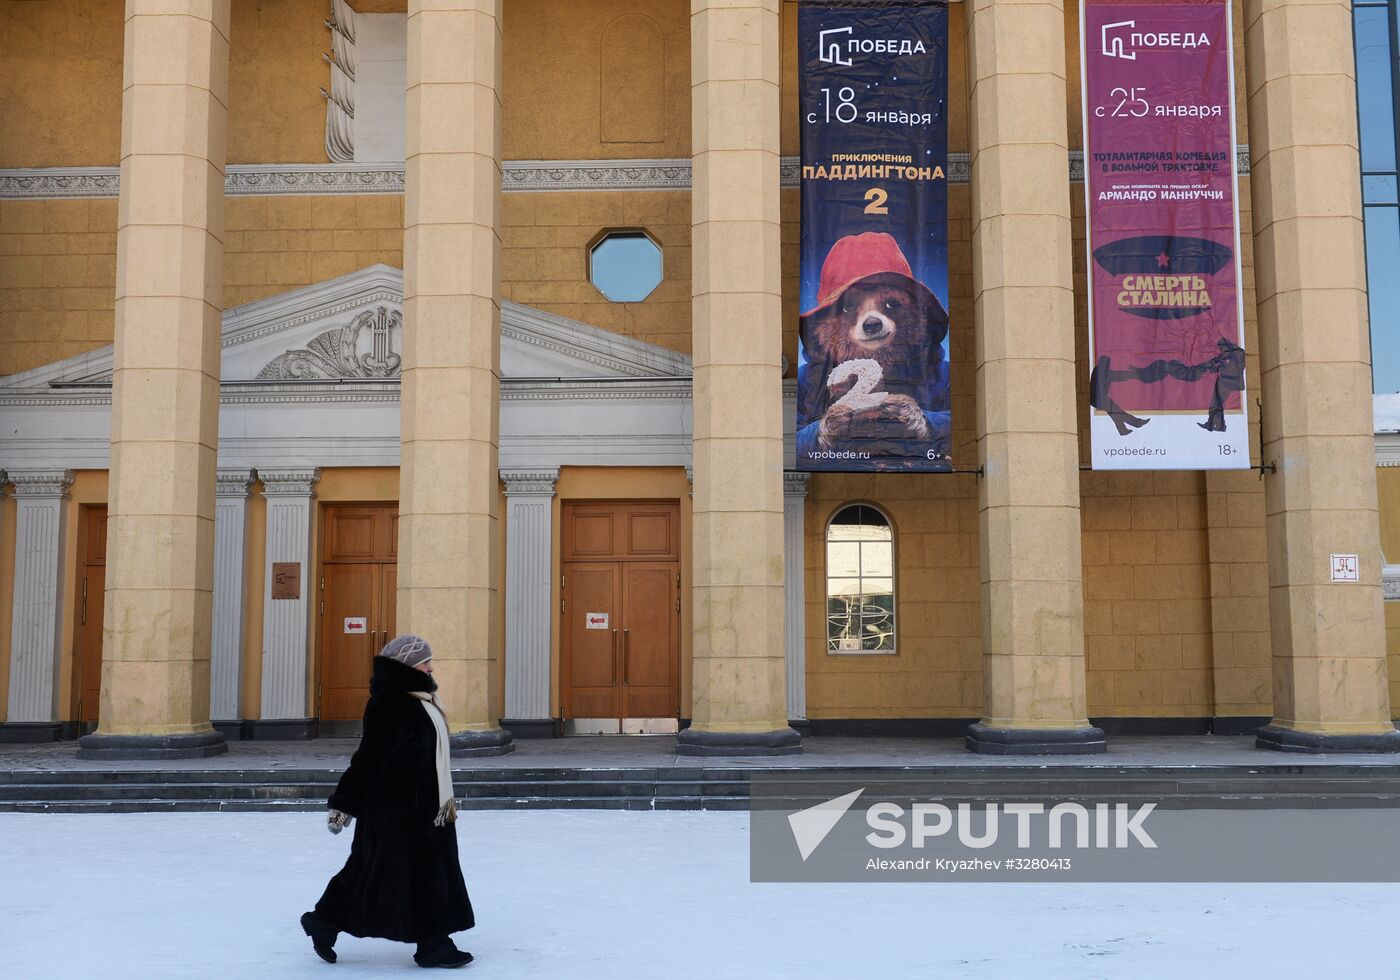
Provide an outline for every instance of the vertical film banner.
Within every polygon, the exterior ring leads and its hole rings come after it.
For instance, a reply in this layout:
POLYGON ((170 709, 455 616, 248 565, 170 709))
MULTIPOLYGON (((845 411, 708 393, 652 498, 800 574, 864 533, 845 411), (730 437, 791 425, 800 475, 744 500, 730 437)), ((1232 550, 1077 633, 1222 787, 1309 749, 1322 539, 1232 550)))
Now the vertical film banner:
POLYGON ((1093 469, 1222 469, 1250 467, 1241 291, 1231 8, 1228 0, 1180 0, 1151 3, 1116 0, 1080 0, 1089 284, 1090 414, 1093 469))
POLYGON ((947 214, 947 7, 944 0, 811 0, 799 6, 801 166, 800 330, 799 341, 796 469, 801 470, 951 472, 949 401, 947 214))

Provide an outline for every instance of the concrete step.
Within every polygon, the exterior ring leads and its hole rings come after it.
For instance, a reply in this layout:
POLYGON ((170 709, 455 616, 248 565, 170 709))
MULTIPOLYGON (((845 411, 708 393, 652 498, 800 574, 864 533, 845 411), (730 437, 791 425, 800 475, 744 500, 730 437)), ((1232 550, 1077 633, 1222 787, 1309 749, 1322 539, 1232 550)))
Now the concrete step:
MULTIPOLYGON (((783 775, 783 798, 767 805, 806 807, 831 797, 833 777, 865 785, 871 798, 979 803, 1003 801, 1156 803, 1162 807, 1400 807, 1400 766, 1343 766, 1252 766, 1164 767, 1033 765, 847 768, 694 766, 609 768, 516 768, 495 766, 453 770, 456 790, 465 808, 583 807, 641 809, 742 809, 750 806, 751 780, 756 776, 783 775)), ((0 771, 0 812, 95 812, 322 809, 341 771, 325 769, 230 769, 0 771)))

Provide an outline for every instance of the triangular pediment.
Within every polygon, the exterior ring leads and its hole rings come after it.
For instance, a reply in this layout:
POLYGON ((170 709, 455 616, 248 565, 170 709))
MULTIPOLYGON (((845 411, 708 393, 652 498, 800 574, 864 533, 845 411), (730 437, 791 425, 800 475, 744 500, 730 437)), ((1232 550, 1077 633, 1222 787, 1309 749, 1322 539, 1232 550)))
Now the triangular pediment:
MULTIPOLYGON (((399 377, 402 352, 402 271, 379 263, 347 275, 229 309, 223 314, 221 378, 225 383, 294 383, 298 381, 382 381, 399 377)), ((508 301, 502 304, 501 375, 508 379, 690 377, 691 366, 687 356, 570 319, 508 301)), ((0 389, 104 384, 112 380, 111 346, 0 379, 0 389)))

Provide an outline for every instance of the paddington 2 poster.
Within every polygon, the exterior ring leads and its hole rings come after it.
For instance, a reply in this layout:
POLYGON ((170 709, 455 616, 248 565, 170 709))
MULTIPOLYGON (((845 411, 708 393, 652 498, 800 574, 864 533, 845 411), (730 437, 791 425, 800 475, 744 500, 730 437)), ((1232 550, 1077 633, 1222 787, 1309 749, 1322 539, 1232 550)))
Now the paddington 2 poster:
POLYGON ((801 181, 800 312, 796 460, 798 470, 939 472, 951 470, 949 405, 947 215, 947 8, 945 2, 847 1, 801 3, 799 10, 801 181))
POLYGON ((1231 17, 1229 0, 1176 0, 1158 3, 1081 0, 1089 276, 1090 418, 1093 469, 1208 469, 1249 467, 1237 195, 1231 17))

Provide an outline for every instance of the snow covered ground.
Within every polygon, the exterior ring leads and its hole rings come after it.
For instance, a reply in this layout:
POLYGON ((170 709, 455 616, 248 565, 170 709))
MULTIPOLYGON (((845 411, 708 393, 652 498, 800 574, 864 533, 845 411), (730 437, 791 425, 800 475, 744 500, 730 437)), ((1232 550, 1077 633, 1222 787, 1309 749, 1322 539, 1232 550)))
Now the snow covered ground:
MULTIPOLYGON (((758 885, 748 882, 746 813, 475 810, 458 821, 464 867, 479 925, 456 940, 478 956, 463 977, 533 980, 548 978, 994 977, 998 978, 1390 975, 1400 885, 1135 885, 966 884, 758 885)), ((341 978, 417 975, 407 945, 342 937, 334 967, 317 960, 296 922, 347 853, 351 835, 330 836, 319 813, 40 815, 0 814, 0 975, 11 980, 54 978, 341 978)))

